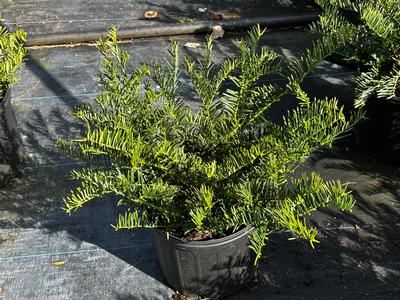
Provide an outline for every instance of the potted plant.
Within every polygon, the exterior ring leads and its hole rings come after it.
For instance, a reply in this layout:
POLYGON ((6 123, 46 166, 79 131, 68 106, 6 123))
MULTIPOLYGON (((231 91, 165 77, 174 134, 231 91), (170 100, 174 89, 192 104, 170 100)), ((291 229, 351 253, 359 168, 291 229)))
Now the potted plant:
POLYGON ((317 2, 324 10, 320 20, 312 26, 312 30, 327 34, 334 34, 337 30, 345 28, 351 33, 350 37, 338 52, 349 61, 356 62, 360 69, 360 73, 356 80, 356 94, 355 107, 365 107, 367 119, 355 127, 355 137, 360 146, 379 159, 389 162, 400 163, 400 20, 400 2, 395 0, 375 1, 370 0, 346 1, 317 0, 317 2))
POLYGON ((93 199, 114 193, 120 198, 116 204, 126 206, 126 211, 120 215, 112 226, 117 230, 141 227, 154 229, 155 244, 161 269, 170 285, 177 290, 209 297, 221 297, 237 291, 251 278, 253 269, 271 232, 289 230, 296 237, 307 239, 313 247, 317 240, 317 229, 307 225, 304 216, 321 207, 332 207, 342 210, 351 210, 355 202, 346 186, 339 182, 326 182, 316 173, 292 177, 295 171, 312 152, 324 146, 328 146, 359 119, 359 114, 347 121, 335 99, 311 100, 300 87, 299 83, 319 61, 333 51, 335 42, 331 37, 326 37, 315 44, 314 48, 288 65, 274 52, 258 45, 263 32, 256 26, 249 33, 248 40, 237 41, 239 53, 235 58, 227 58, 219 67, 212 63, 213 40, 209 37, 199 59, 183 58, 184 69, 199 105, 191 109, 180 89, 184 77, 180 61, 178 44, 173 41, 168 60, 127 70, 129 54, 117 45, 117 32, 112 28, 107 37, 99 41, 98 48, 103 57, 98 78, 103 90, 93 104, 78 108, 74 115, 85 123, 86 131, 84 136, 71 141, 58 140, 57 149, 70 156, 90 162, 92 167, 71 172, 73 178, 82 183, 63 200, 66 213, 72 213, 93 199), (299 106, 284 117, 282 125, 274 124, 265 117, 265 112, 285 94, 295 94, 299 100, 299 106), (284 84, 273 83, 260 85, 259 80, 272 73, 281 75, 284 84))
POLYGON ((26 40, 26 33, 22 30, 18 30, 14 33, 9 31, 4 27, 0 25, 0 99, 3 99, 10 84, 14 82, 16 78, 14 74, 17 69, 20 65, 22 60, 26 53, 25 54, 24 44, 26 40))
POLYGON ((15 177, 18 173, 18 166, 21 162, 21 157, 17 141, 16 124, 14 113, 11 107, 10 101, 11 93, 9 87, 16 79, 15 73, 25 55, 24 45, 26 38, 26 33, 22 30, 18 30, 14 33, 9 31, 4 27, 0 25, 0 116, 1 120, 0 127, 0 146, 1 150, 0 167, 0 186, 8 183, 11 178, 15 177))

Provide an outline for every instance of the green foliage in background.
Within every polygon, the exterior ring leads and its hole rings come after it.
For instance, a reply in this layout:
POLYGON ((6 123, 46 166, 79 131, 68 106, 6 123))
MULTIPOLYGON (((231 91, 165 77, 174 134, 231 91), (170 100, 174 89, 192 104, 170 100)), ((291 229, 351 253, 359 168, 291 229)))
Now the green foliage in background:
POLYGON ((236 41, 239 55, 227 59, 219 66, 213 64, 213 41, 209 37, 198 59, 186 57, 180 62, 178 44, 173 41, 169 60, 127 69, 129 54, 118 46, 116 29, 111 30, 106 38, 99 41, 98 48, 102 56, 99 82, 103 89, 92 105, 82 106, 75 111, 75 116, 85 124, 86 132, 82 137, 69 141, 58 141, 57 148, 68 156, 89 162, 92 167, 72 172, 72 178, 81 182, 64 200, 64 210, 69 214, 96 198, 111 194, 119 196, 118 205, 126 207, 113 226, 116 230, 140 227, 161 229, 181 237, 194 232, 212 232, 214 237, 221 237, 247 226, 254 226, 255 230, 251 237, 251 247, 259 257, 269 234, 274 231, 289 230, 297 236, 307 239, 314 246, 318 230, 307 225, 304 216, 321 207, 331 207, 350 211, 355 203, 346 186, 338 181, 326 182, 316 173, 302 175, 295 179, 291 176, 311 153, 324 146, 330 146, 335 139, 360 119, 359 114, 348 121, 335 99, 310 99, 299 84, 321 60, 332 53, 348 34, 345 30, 342 36, 326 36, 300 57, 289 64, 274 52, 258 45, 263 32, 257 26, 249 32, 248 39, 236 41), (281 125, 269 121, 264 114, 285 95, 296 95, 299 106, 287 113, 281 125), (188 78, 200 103, 195 109, 189 107, 181 89, 182 78, 188 78), (280 76, 283 82, 259 84, 260 79, 272 74, 280 76))
POLYGON ((356 107, 363 106, 369 97, 376 97, 385 99, 390 98, 400 97, 400 0, 315 0, 323 9, 323 13, 319 21, 312 26, 312 30, 325 34, 339 34, 343 28, 352 33, 350 37, 338 51, 348 59, 359 63, 362 67, 363 71, 357 79, 356 86, 357 98, 355 103, 356 107))
POLYGON ((14 33, 9 32, 5 27, 0 26, 0 99, 3 99, 5 93, 9 85, 16 80, 15 73, 26 53, 23 47, 26 40, 26 33, 22 30, 18 30, 14 33))

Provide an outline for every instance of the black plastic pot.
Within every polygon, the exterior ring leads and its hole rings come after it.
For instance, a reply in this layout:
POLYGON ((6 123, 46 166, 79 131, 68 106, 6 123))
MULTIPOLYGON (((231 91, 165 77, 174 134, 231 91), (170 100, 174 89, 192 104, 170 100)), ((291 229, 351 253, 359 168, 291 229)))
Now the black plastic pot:
POLYGON ((163 273, 170 286, 177 290, 186 294, 194 294, 201 297, 220 298, 230 295, 238 291, 252 279, 255 270, 253 265, 254 259, 252 252, 249 248, 249 240, 248 235, 254 228, 246 228, 224 238, 202 241, 185 241, 170 235, 168 239, 166 234, 159 230, 154 230, 154 239, 159 263, 163 273))
POLYGON ((354 132, 355 138, 359 146, 366 151, 379 160, 389 163, 396 164, 400 164, 400 98, 398 97, 394 99, 382 99, 372 98, 367 101, 365 110, 367 119, 362 122, 354 128, 354 132))
POLYGON ((8 89, 3 99, 0 99, 0 140, 1 155, 0 164, 0 186, 9 183, 9 180, 19 175, 25 158, 25 153, 18 129, 12 105, 11 100, 11 88, 8 89))

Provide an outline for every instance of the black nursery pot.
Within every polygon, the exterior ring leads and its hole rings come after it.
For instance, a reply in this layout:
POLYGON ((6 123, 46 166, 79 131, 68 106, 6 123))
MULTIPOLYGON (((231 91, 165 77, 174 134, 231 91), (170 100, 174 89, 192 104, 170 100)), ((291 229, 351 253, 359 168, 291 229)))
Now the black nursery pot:
POLYGON ((249 249, 249 240, 248 235, 254 228, 245 228, 229 236, 223 238, 204 241, 190 241, 188 242, 170 235, 168 239, 166 234, 162 231, 155 229, 153 234, 159 263, 163 273, 170 286, 179 291, 188 294, 193 294, 204 297, 217 298, 221 298, 233 294, 239 290, 253 278, 254 272, 254 259, 251 249, 249 249))
POLYGON ((354 129, 354 133, 357 144, 366 151, 379 160, 389 163, 396 164, 400 164, 400 98, 399 97, 392 99, 382 99, 372 98, 367 101, 365 110, 367 119, 357 125, 354 129))

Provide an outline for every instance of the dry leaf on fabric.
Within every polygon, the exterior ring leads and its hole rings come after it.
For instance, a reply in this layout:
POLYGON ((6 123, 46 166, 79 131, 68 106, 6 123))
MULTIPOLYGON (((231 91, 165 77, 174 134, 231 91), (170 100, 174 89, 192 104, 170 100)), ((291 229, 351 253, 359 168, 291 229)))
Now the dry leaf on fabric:
POLYGON ((231 20, 240 18, 240 15, 236 13, 228 12, 220 12, 218 13, 217 13, 208 17, 209 20, 231 20))
POLYGON ((218 39, 222 38, 225 32, 222 27, 223 26, 217 25, 216 25, 212 27, 212 35, 211 35, 213 39, 218 39))
POLYGON ((144 17, 144 18, 148 19, 152 19, 156 18, 158 14, 156 10, 147 10, 149 11, 145 11, 143 15, 144 17))

